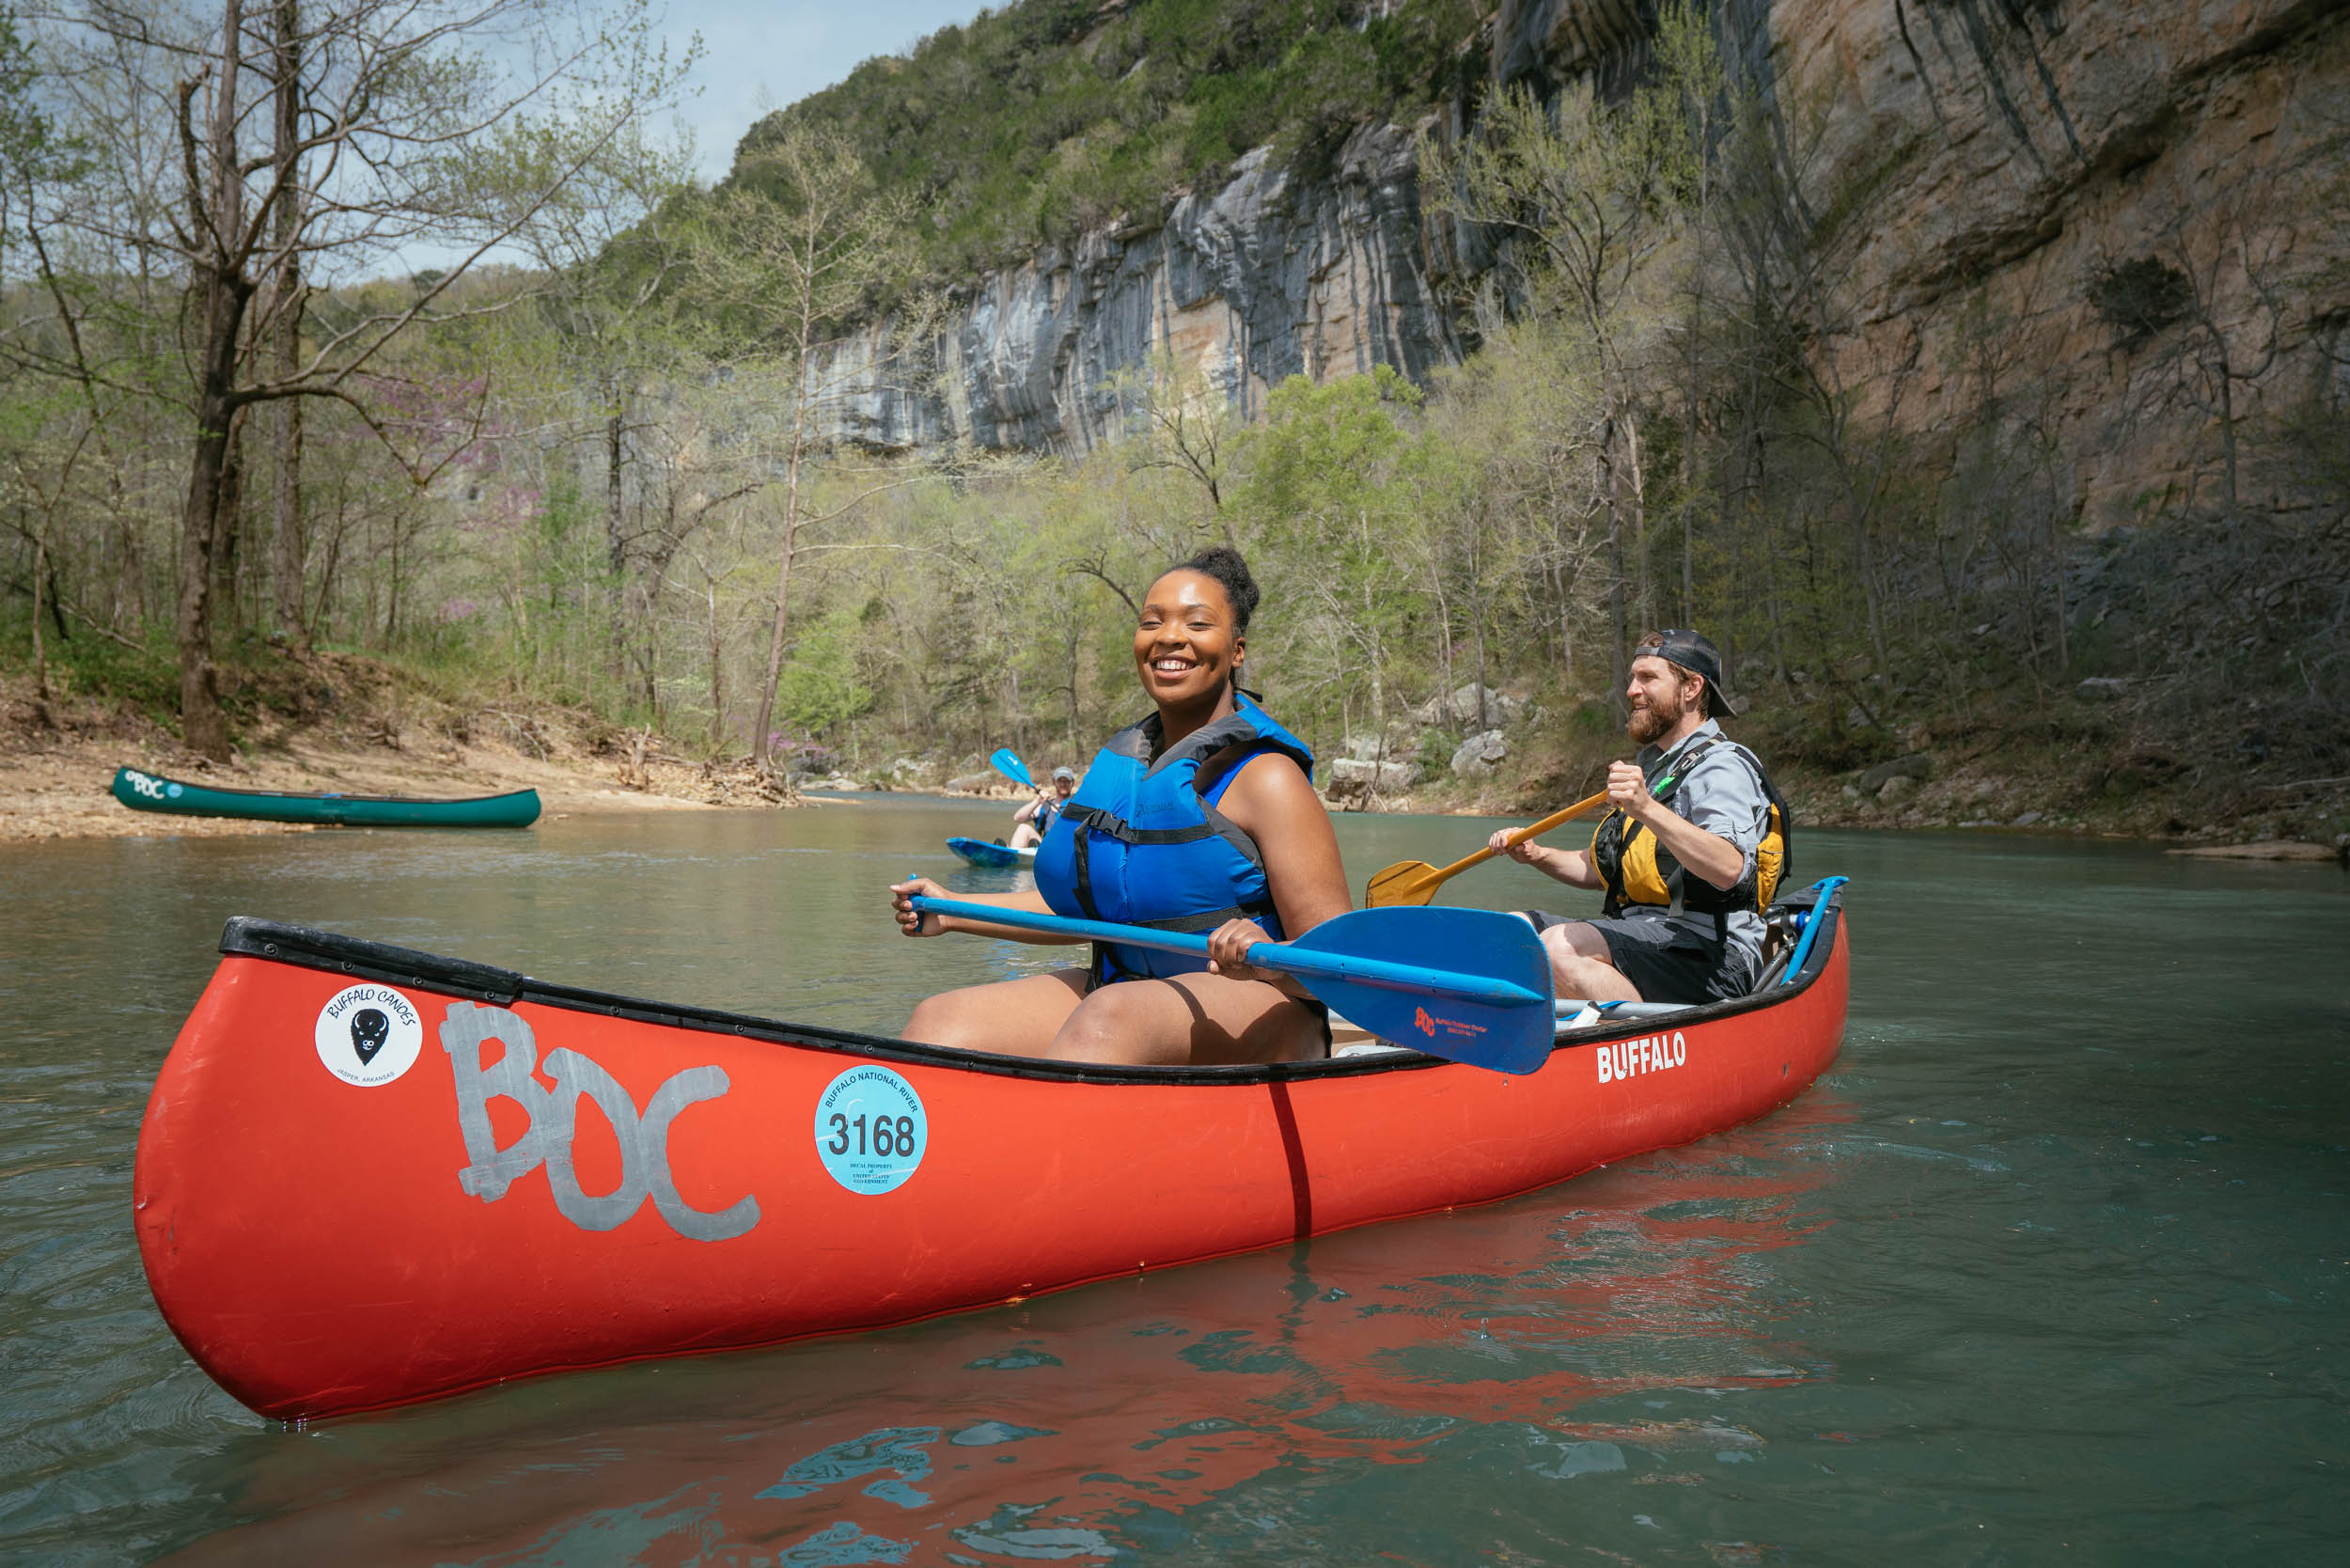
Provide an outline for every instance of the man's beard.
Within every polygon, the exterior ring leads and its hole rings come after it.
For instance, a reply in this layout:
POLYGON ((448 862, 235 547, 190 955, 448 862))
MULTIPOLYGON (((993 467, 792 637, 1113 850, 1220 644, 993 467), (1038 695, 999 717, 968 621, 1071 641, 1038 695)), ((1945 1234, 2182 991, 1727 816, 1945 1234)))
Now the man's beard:
POLYGON ((1628 719, 1626 729, 1631 738, 1642 745, 1653 744, 1667 734, 1681 718, 1682 711, 1677 702, 1669 713, 1646 705, 1634 708, 1628 719))

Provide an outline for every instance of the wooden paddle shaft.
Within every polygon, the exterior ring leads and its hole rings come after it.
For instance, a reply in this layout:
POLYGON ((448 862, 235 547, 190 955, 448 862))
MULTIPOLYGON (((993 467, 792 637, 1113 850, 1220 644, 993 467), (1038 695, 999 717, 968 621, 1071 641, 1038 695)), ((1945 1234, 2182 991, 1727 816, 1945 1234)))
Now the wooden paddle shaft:
MULTIPOLYGON (((1552 814, 1510 834, 1506 841, 1512 847, 1543 834, 1605 803, 1607 797, 1606 790, 1598 793, 1552 814)), ((1435 872, 1434 882, 1440 883, 1480 864, 1497 852, 1489 845, 1470 855, 1435 872)))

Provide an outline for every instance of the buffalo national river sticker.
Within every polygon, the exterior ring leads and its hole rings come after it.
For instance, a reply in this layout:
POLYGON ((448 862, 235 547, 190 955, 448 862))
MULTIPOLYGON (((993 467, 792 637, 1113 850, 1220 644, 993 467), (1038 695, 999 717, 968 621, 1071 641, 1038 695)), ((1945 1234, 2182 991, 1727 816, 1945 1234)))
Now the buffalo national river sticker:
POLYGON ((415 1008, 401 992, 380 984, 360 984, 345 988, 327 1002, 319 1014, 313 1033, 321 1062, 342 1082, 361 1088, 384 1087, 401 1077, 416 1061, 422 1040, 421 1023, 415 1008))
POLYGON ((867 1063, 837 1075, 819 1099, 814 1121, 815 1150, 825 1169, 841 1186, 855 1194, 873 1196, 891 1192, 908 1180, 919 1167, 928 1142, 927 1117, 917 1093, 902 1076, 883 1066, 867 1063))

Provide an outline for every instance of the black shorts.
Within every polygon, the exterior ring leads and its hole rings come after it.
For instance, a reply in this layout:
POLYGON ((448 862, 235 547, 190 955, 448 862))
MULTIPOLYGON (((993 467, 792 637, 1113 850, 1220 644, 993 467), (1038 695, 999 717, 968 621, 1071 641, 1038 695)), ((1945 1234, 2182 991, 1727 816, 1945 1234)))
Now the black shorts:
POLYGON ((1638 991, 1643 1001, 1700 1004, 1746 996, 1754 975, 1744 952, 1731 949, 1716 933, 1711 916, 1651 916, 1577 920, 1537 911, 1520 912, 1540 932, 1551 926, 1582 923, 1592 927, 1606 944, 1610 964, 1638 991))

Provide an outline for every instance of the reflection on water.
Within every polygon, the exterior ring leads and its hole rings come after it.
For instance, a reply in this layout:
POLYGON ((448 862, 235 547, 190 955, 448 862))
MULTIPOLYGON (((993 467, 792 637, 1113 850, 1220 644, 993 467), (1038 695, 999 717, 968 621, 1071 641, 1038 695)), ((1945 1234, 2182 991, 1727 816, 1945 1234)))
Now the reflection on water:
MULTIPOLYGON (((1853 873, 1854 1024, 1836 1074, 1766 1122, 1515 1200, 868 1336, 537 1381, 412 1410, 287 1431, 245 1414, 186 1362, 147 1297, 126 1214, 133 1137, 156 1063, 208 973, 221 920, 234 912, 307 922, 640 995, 885 1029, 926 990, 1052 965, 1064 955, 998 944, 896 938, 880 888, 913 870, 979 891, 1026 876, 963 867, 943 837, 999 827, 995 808, 894 801, 798 813, 558 820, 529 832, 69 843, 0 852, 0 890, 14 916, 0 1003, 0 1560, 397 1563, 1659 1562, 2325 1560, 2340 1547, 2350 1441, 2342 1348, 2350 991, 2326 956, 2350 947, 2350 902, 2334 871, 2181 864, 2138 847, 1810 834, 1803 874, 1853 873)), ((1340 825, 1351 870, 1466 854, 1490 823, 1350 817, 1340 825)), ((1450 884, 1465 899, 1504 908, 1560 891, 1508 867, 1450 884)))
MULTIPOLYGON (((330 1425, 238 1475, 240 1511, 276 1516, 210 1539, 177 1562, 298 1561, 315 1550, 368 1562, 588 1560, 623 1541, 638 1561, 707 1560, 715 1548, 784 1550, 784 1562, 927 1561, 951 1549, 990 1557, 1099 1558, 1151 1548, 1202 1561, 1264 1546, 1268 1517, 1287 1531, 1346 1513, 1409 1467, 1466 1468, 1504 1488, 1611 1471, 1652 1482, 1703 1466, 1754 1463, 1768 1444, 1737 1421, 1740 1396, 1811 1376, 1778 1328, 1787 1303, 1751 1290, 1745 1267, 1817 1224, 1808 1184, 1824 1171, 1794 1156, 1841 1120, 1832 1094, 1765 1124, 1580 1184, 1574 1205, 1535 1199, 1320 1240, 1294 1252, 1256 1254, 882 1335, 569 1380, 573 1387, 330 1425), (1627 1415, 1600 1424, 1572 1419, 1590 1406, 1698 1389, 1715 1405, 1706 1415, 1627 1415)), ((1485 1522, 1455 1545, 1535 1551, 1542 1537, 1485 1522)))

